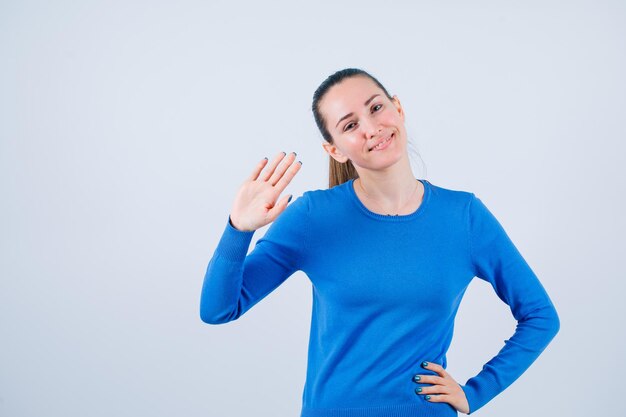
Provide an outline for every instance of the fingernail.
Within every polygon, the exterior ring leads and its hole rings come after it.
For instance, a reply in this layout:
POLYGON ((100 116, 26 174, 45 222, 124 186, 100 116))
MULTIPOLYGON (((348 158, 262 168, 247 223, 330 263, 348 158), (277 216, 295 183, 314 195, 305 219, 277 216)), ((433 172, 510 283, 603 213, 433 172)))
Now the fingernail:
POLYGON ((295 157, 296 155, 297 157, 297 153, 295 152, 293 152, 295 157))
POLYGON ((430 398, 430 395, 426 395, 424 398, 427 400, 430 400, 431 396, 430 398))
POLYGON ((298 162, 302 165, 302 161, 299 160, 298 162))
POLYGON ((425 362, 422 362, 422 366, 425 367, 427 367, 429 363, 427 361, 423 361, 425 362))
POLYGON ((281 152, 285 155, 286 155, 286 152, 284 151, 281 152))
POLYGON ((289 200, 288 198, 288 202, 290 202, 293 196, 294 195, 290 195, 289 200))
POLYGON ((263 158, 266 160, 268 160, 268 157, 263 158))
POLYGON ((415 391, 416 393, 420 393, 422 390, 422 388, 420 387, 416 388, 415 391))
POLYGON ((416 382, 421 380, 420 376, 419 375, 415 375, 413 378, 414 382, 415 380, 416 382))

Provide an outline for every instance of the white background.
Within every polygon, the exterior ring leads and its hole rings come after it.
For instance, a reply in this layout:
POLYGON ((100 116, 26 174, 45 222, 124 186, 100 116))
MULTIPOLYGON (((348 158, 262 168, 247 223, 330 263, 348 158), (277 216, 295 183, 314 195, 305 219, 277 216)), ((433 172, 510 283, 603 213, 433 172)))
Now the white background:
MULTIPOLYGON (((624 337, 625 250, 626 6, 622 1, 534 1, 420 2, 398 1, 237 2, 184 0, 175 2, 133 1, 1 1, 0 12, 0 416, 298 416, 305 374, 311 302, 310 281, 299 271, 236 322, 210 326, 199 319, 199 297, 205 269, 224 228, 237 188, 261 158, 295 150, 304 165, 286 191, 299 197, 306 189, 327 188, 328 160, 310 110, 313 91, 329 74, 346 67, 361 67, 376 76, 405 107, 407 131, 421 156, 414 165, 415 175, 442 187, 475 192, 497 216, 552 298, 562 320, 559 334, 526 373, 478 412, 483 417, 617 415, 623 413, 624 337)), ((460 384, 476 374, 514 332, 515 320, 487 283, 475 278, 461 303, 447 369, 460 384)))

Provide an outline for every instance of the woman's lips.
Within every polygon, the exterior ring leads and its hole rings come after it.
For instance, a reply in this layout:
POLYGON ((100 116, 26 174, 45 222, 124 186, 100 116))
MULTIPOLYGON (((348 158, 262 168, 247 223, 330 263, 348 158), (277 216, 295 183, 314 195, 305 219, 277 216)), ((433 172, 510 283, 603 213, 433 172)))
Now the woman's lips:
POLYGON ((371 151, 380 151, 386 149, 395 137, 395 133, 392 133, 388 140, 382 145, 378 148, 375 147, 370 150, 371 151))

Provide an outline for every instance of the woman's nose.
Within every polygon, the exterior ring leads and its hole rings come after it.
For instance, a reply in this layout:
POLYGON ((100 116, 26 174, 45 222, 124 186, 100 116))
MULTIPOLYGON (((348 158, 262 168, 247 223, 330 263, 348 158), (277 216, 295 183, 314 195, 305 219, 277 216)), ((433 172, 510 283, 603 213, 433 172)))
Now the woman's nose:
POLYGON ((380 131, 382 130, 374 120, 367 120, 364 122, 362 122, 363 127, 365 132, 369 138, 373 137, 379 134, 380 131))

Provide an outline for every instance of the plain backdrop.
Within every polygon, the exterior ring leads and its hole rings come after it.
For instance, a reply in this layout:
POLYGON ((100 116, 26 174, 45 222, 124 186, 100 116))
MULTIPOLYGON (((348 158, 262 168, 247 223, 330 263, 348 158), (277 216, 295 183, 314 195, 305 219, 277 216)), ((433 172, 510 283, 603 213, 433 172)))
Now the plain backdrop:
MULTIPOLYGON (((371 71, 404 106, 415 174, 445 188, 475 192, 494 213, 546 288, 560 315, 561 331, 535 363, 512 385, 477 412, 483 417, 622 415, 621 388, 625 368, 625 257, 626 7, 623 1, 510 1, 440 2, 379 1, 253 2, 199 1, 6 1, 0 3, 0 417, 83 416, 299 416, 305 374, 312 287, 305 274, 297 272, 240 319, 223 325, 206 325, 199 318, 200 291, 206 267, 225 226, 237 189, 261 158, 295 150, 304 165, 285 192, 298 196, 309 189, 328 188, 328 160, 310 110, 313 91, 329 74, 349 66, 371 71)), ((474 278, 457 314, 454 339, 448 354, 448 371, 460 384, 476 374, 514 332, 516 321, 486 282, 474 278)), ((257 230, 251 245, 267 230, 257 230)))

